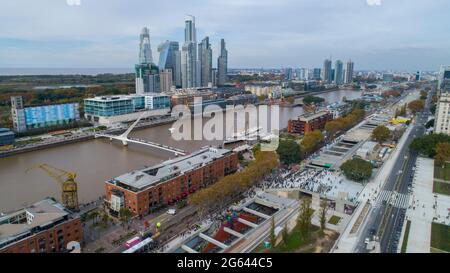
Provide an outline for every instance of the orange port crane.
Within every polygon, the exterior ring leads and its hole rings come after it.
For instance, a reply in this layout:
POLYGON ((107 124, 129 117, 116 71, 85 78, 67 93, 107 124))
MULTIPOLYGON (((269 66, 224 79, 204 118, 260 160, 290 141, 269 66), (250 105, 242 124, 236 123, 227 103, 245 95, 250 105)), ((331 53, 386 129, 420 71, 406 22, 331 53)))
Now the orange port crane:
POLYGON ((77 184, 75 181, 76 173, 63 170, 52 166, 48 164, 37 164, 27 170, 27 172, 33 169, 39 168, 47 173, 51 177, 60 184, 62 192, 61 193, 61 201, 64 206, 69 209, 75 211, 79 210, 78 198, 77 189, 77 184))

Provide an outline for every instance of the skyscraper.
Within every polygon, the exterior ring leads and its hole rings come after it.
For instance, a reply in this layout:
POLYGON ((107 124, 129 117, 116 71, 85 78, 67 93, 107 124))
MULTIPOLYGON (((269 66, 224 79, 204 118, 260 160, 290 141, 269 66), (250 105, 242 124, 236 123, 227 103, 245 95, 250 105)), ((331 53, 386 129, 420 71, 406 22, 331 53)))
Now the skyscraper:
POLYGON ((206 87, 211 81, 212 83, 212 74, 211 76, 212 68, 212 51, 211 46, 209 42, 209 37, 205 37, 202 41, 198 46, 198 53, 200 68, 199 72, 200 76, 200 86, 206 87))
POLYGON ((225 84, 227 79, 227 55, 228 53, 225 47, 225 43, 224 39, 221 39, 220 54, 218 58, 218 73, 217 77, 218 83, 219 86, 225 84))
POLYGON ((159 68, 152 63, 145 64, 135 64, 136 84, 136 94, 138 94, 160 92, 160 83, 159 68))
POLYGON ((141 32, 140 37, 140 44, 139 59, 139 63, 144 64, 152 63, 153 62, 152 55, 150 40, 149 29, 146 27, 144 27, 141 32))
POLYGON ((185 20, 185 42, 182 48, 181 59, 182 88, 189 88, 198 86, 197 79, 197 43, 196 39, 195 18, 194 16, 188 15, 185 20))
POLYGON ((327 58, 324 62, 323 70, 322 73, 323 73, 322 80, 326 82, 327 83, 331 83, 332 81, 333 76, 332 71, 332 61, 328 59, 327 58))
POLYGON ((350 60, 349 60, 346 65, 345 78, 345 83, 348 84, 352 83, 353 81, 354 67, 354 63, 350 60))
POLYGON ((135 72, 136 78, 135 82, 136 86, 136 93, 139 94, 151 92, 160 92, 159 79, 159 70, 157 66, 153 63, 152 55, 150 43, 150 37, 148 28, 144 27, 140 35, 140 43, 139 60, 139 64, 135 64, 135 72))
POLYGON ((181 66, 179 60, 176 59, 180 57, 179 50, 179 43, 174 41, 165 41, 158 46, 159 58, 159 68, 161 71, 165 69, 170 69, 172 77, 171 81, 177 85, 181 86, 181 66))
POLYGON ((160 88, 161 92, 168 92, 170 91, 173 84, 172 79, 172 70, 170 69, 164 69, 160 71, 160 88))
POLYGON ((334 76, 334 81, 336 85, 342 85, 344 81, 344 74, 343 67, 343 63, 341 60, 337 60, 335 63, 334 76))
POLYGON ((316 80, 320 80, 321 78, 321 69, 319 68, 314 68, 313 71, 313 79, 316 80))
POLYGON ((439 93, 446 92, 450 92, 450 65, 442 65, 440 69, 440 70, 438 78, 438 87, 439 93))

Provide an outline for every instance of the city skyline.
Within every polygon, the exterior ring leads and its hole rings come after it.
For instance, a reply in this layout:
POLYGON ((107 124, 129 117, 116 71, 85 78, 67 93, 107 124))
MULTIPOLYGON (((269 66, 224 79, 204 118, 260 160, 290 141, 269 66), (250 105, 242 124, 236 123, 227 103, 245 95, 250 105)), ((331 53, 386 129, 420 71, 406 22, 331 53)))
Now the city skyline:
POLYGON ((135 34, 144 26, 149 26, 154 60, 158 59, 156 47, 166 40, 184 42, 184 28, 183 19, 186 14, 193 14, 197 20, 197 41, 209 35, 213 52, 213 61, 218 57, 221 38, 226 37, 227 47, 233 54, 229 60, 229 68, 274 67, 319 67, 325 56, 332 56, 344 60, 351 58, 358 65, 358 69, 391 70, 437 70, 440 65, 448 62, 450 39, 440 34, 447 30, 445 7, 450 4, 442 1, 383 1, 378 5, 362 0, 354 0, 337 3, 333 1, 322 1, 319 5, 310 1, 285 1, 279 2, 246 0, 221 2, 213 0, 206 2, 189 2, 152 3, 140 0, 134 0, 132 5, 118 1, 108 1, 108 12, 101 12, 106 3, 102 1, 81 1, 79 5, 68 5, 66 1, 35 1, 19 0, 2 4, 3 27, 0 31, 0 67, 12 68, 23 67, 102 67, 109 68, 132 67, 137 57, 135 49, 139 41, 135 34), (272 20, 265 20, 270 13, 272 20), (23 5, 30 7, 23 11, 23 5), (426 14, 433 14, 432 19, 426 14), (40 13, 33 12, 41 9, 40 13))

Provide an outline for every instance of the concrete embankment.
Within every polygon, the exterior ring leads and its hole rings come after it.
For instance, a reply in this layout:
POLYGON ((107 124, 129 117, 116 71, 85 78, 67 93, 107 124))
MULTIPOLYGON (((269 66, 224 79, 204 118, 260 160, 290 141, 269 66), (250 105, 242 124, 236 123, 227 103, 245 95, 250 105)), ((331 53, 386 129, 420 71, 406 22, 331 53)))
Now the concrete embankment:
MULTIPOLYGON (((53 142, 52 143, 38 144, 34 146, 22 147, 0 152, 0 158, 6 157, 29 152, 50 148, 65 145, 94 139, 94 133, 88 135, 75 137, 68 139, 64 139, 53 142)), ((167 124, 176 121, 175 117, 170 119, 166 119, 156 123, 146 123, 136 126, 134 130, 139 130, 159 126, 167 124)), ((105 131, 104 133, 113 134, 120 134, 126 131, 126 129, 123 128, 119 129, 114 129, 105 131)))

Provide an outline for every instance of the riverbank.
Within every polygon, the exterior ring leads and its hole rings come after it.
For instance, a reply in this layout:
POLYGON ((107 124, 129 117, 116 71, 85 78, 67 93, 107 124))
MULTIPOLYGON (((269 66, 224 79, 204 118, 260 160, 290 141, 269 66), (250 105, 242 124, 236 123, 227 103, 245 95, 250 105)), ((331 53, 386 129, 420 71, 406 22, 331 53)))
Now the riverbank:
MULTIPOLYGON (((91 133, 75 136, 66 137, 54 141, 49 143, 41 143, 43 144, 36 143, 23 147, 18 148, 14 148, 0 152, 0 158, 6 157, 29 152, 56 147, 69 144, 91 140, 95 138, 96 131, 91 133)), ((174 117, 164 119, 140 124, 136 126, 134 130, 136 131, 158 126, 164 125, 177 120, 178 119, 174 117)), ((96 133, 113 134, 120 134, 126 131, 127 128, 120 128, 116 129, 111 129, 98 132, 96 133)))

